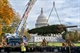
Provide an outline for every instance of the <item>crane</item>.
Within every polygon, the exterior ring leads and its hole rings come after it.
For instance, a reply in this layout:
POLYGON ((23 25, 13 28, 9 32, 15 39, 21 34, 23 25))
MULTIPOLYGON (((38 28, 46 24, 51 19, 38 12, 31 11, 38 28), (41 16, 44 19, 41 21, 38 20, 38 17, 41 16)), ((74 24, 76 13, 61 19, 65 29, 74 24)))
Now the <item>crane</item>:
POLYGON ((11 34, 9 33, 5 34, 5 38, 6 36, 5 40, 8 40, 6 41, 7 43, 8 44, 12 46, 16 46, 16 44, 20 44, 22 42, 27 42, 27 38, 23 37, 23 35, 21 36, 19 36, 19 32, 21 29, 23 33, 24 31, 24 29, 26 25, 26 21, 28 17, 28 15, 33 6, 37 0, 29 0, 28 4, 27 5, 26 9, 18 25, 16 28, 15 32, 13 33, 15 34, 11 34), (16 43, 15 44, 15 42, 16 42, 16 43))
POLYGON ((26 23, 26 21, 28 17, 28 15, 33 6, 36 1, 37 0, 30 0, 28 4, 27 3, 27 7, 21 19, 21 20, 18 25, 15 31, 17 37, 19 33, 19 32, 21 29, 22 27, 23 29, 26 23), (21 25, 23 26, 20 26, 21 25))

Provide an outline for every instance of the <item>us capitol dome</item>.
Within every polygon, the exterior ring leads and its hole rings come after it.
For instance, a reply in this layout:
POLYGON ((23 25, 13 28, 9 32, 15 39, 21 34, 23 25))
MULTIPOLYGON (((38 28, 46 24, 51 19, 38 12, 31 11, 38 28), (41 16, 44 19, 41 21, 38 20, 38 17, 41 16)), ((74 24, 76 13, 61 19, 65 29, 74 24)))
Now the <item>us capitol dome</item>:
POLYGON ((49 25, 48 24, 48 18, 44 15, 43 10, 43 8, 41 8, 41 14, 39 15, 37 20, 36 21, 35 27, 37 28, 41 27, 49 25))

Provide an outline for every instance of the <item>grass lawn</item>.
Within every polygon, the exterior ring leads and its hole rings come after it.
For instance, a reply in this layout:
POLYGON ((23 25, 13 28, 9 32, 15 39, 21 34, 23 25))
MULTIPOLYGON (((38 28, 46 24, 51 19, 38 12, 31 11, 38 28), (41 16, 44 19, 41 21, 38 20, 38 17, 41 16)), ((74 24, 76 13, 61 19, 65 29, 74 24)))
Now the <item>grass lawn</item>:
POLYGON ((80 43, 74 43, 75 46, 80 46, 80 43))
MULTIPOLYGON (((48 46, 62 46, 62 43, 60 42, 49 42, 48 46)), ((37 46, 40 46, 41 43, 39 42, 33 42, 35 43, 33 44, 37 44, 37 46)), ((80 43, 72 43, 76 46, 80 46, 80 43)), ((32 44, 34 43, 32 42, 28 43, 31 44, 32 44)))

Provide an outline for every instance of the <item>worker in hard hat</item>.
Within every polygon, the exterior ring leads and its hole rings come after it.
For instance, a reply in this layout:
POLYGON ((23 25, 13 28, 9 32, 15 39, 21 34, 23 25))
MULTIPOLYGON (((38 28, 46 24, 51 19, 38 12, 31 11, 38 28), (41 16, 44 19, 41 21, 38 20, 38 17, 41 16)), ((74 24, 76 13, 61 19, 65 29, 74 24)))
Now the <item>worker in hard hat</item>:
POLYGON ((26 48, 24 43, 22 43, 21 46, 21 53, 25 53, 26 52, 26 48))
POLYGON ((2 37, 2 42, 3 46, 7 46, 7 44, 5 40, 6 39, 2 37))

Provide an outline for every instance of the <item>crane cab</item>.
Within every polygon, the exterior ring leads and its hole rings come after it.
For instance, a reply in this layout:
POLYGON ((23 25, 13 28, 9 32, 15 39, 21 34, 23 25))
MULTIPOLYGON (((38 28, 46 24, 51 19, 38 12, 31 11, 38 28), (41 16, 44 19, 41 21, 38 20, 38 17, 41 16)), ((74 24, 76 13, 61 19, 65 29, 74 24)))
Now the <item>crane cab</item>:
POLYGON ((14 36, 10 34, 6 34, 4 37, 8 46, 20 46, 20 45, 23 41, 26 45, 28 41, 26 37, 22 36, 14 36))

